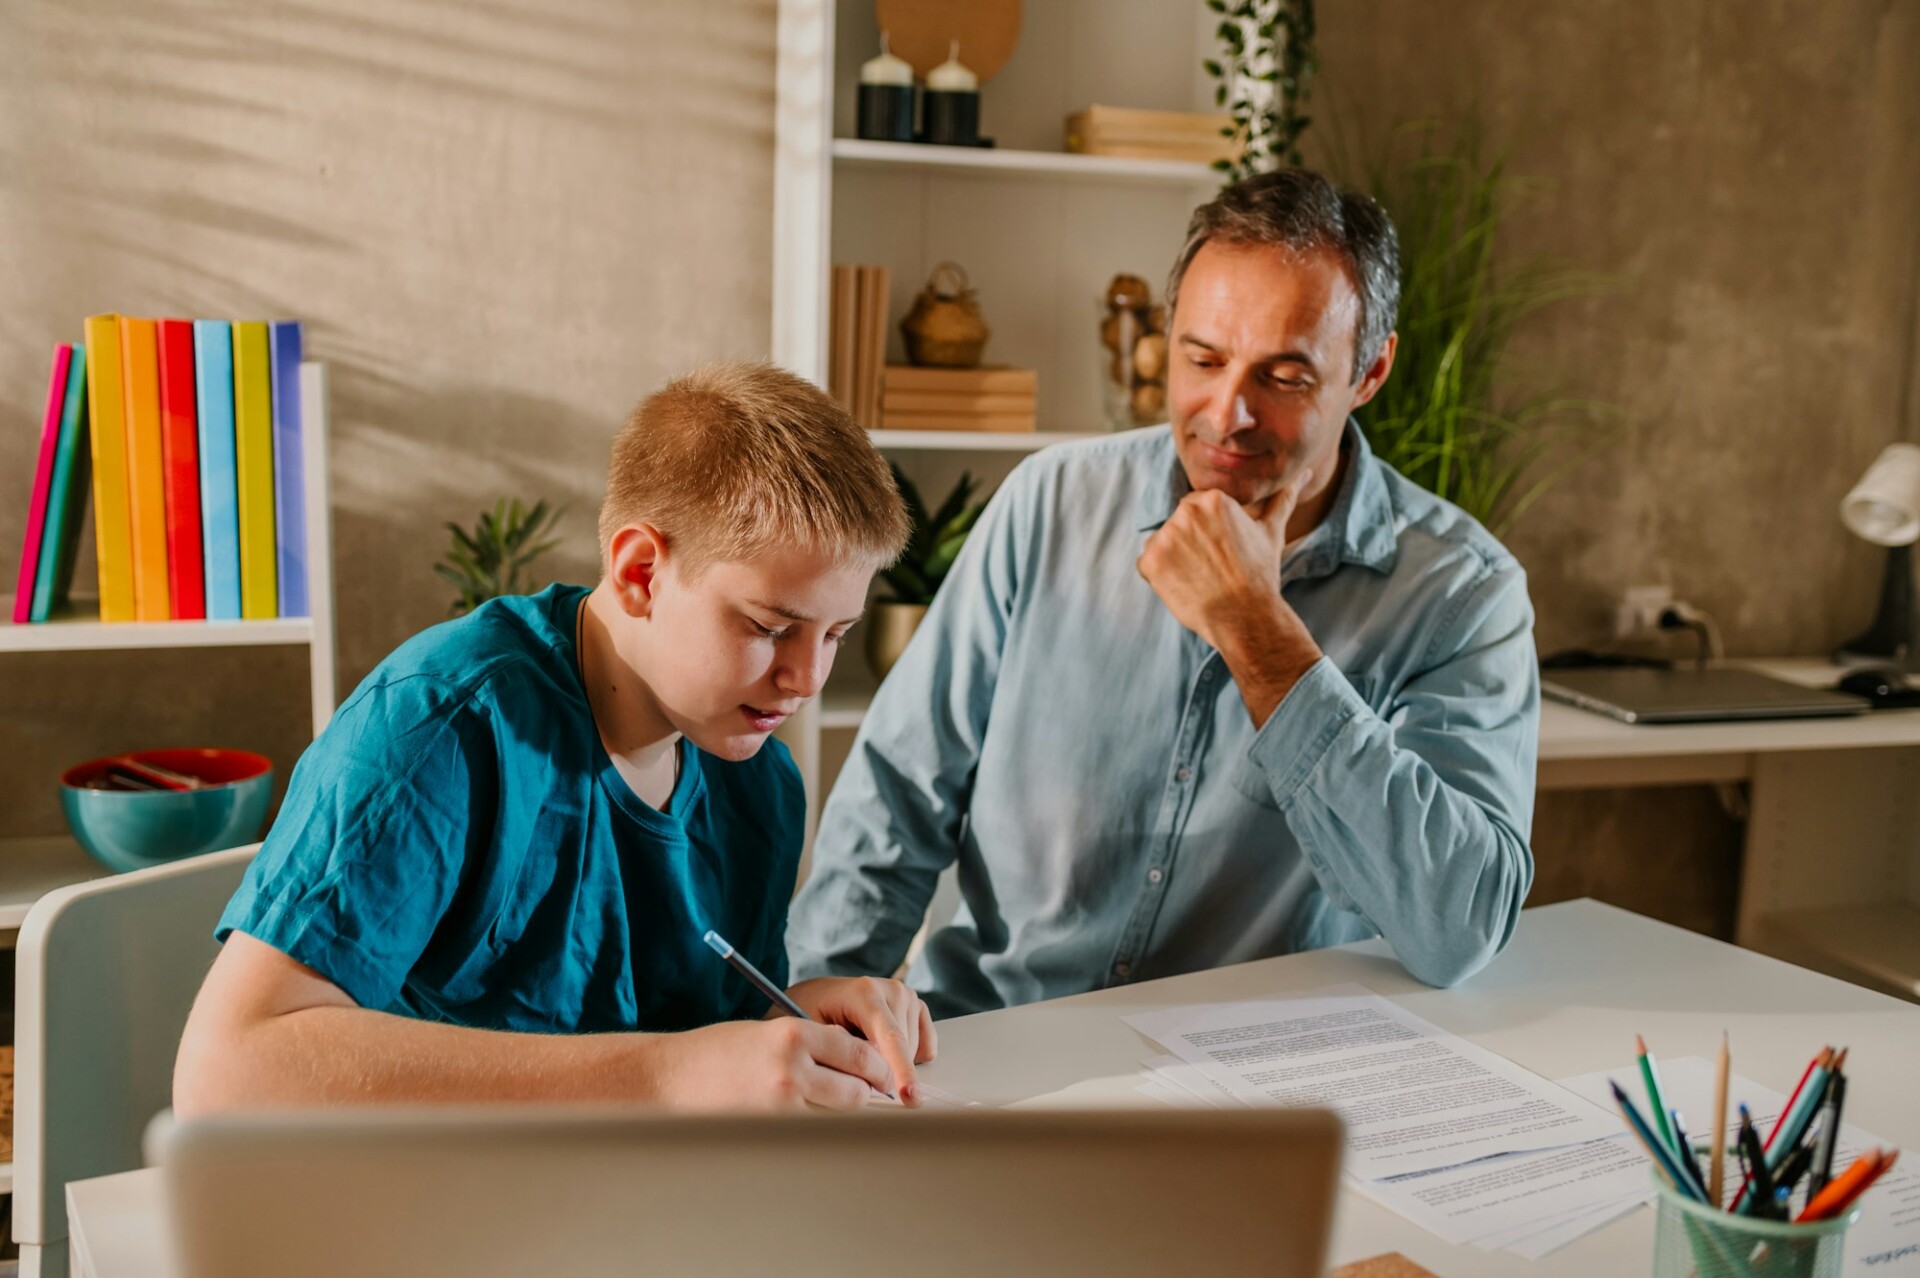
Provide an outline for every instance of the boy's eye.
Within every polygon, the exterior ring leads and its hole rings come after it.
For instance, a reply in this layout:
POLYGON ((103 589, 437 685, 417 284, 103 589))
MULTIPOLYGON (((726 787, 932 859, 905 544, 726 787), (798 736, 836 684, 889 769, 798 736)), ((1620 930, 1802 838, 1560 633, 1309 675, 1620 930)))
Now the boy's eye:
POLYGON ((750 619, 750 623, 758 634, 767 638, 777 640, 787 638, 791 633, 791 627, 785 627, 778 629, 772 629, 750 619))

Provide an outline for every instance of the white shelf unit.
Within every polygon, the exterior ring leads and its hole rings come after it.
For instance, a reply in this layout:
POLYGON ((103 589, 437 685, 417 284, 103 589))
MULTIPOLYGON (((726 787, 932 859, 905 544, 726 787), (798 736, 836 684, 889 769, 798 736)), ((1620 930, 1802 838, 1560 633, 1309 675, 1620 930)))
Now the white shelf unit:
MULTIPOLYGON (((311 360, 301 365, 302 455, 306 492, 309 617, 265 620, 104 623, 90 617, 69 617, 32 625, 0 621, 0 661, 8 654, 304 645, 308 651, 311 717, 316 737, 336 706, 335 610, 331 548, 332 538, 328 468, 328 407, 326 367, 311 360)), ((106 873, 71 838, 0 838, 0 933, 16 932, 32 903, 51 890, 106 873)), ((11 599, 0 616, 11 617, 11 599)))
POLYGON ((1045 179, 1078 179, 1090 181, 1168 185, 1185 188, 1215 184, 1220 176, 1204 164, 1075 154, 1061 151, 1036 151, 925 145, 839 137, 832 140, 831 153, 836 164, 845 169, 872 167, 883 170, 904 167, 932 172, 971 173, 986 177, 1028 176, 1045 179))
MULTIPOLYGON (((873 439, 936 505, 962 471, 971 471, 989 491, 1026 455, 1050 445, 1103 434, 1098 329, 1106 285, 1117 272, 1140 275, 1159 293, 1193 208, 1216 191, 1222 176, 1204 165, 1069 154, 1063 148, 1065 117, 1093 103, 1166 110, 1212 109, 1202 59, 1213 54, 1213 17, 1200 2, 1116 7, 1101 0, 1028 0, 1014 57, 982 90, 982 126, 995 148, 961 148, 864 141, 853 137, 858 66, 880 47, 874 7, 863 0, 779 0, 772 340, 775 361, 826 384, 829 281, 833 263, 884 263, 890 270, 889 360, 905 360, 897 325, 936 264, 951 259, 966 269, 992 331, 986 359, 1039 370, 1039 433, 875 431, 873 439)), ((873 693, 857 629, 822 697, 782 729, 807 782, 814 817, 873 693)))

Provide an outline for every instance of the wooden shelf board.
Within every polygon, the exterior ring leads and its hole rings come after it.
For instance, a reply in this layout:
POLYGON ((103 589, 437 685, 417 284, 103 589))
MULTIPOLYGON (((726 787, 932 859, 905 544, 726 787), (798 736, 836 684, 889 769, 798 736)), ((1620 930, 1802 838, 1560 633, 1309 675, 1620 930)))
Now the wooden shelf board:
MULTIPOLYGON (((0 623, 0 652, 107 650, 309 644, 314 630, 310 617, 244 621, 203 621, 104 623, 85 613, 36 624, 0 623)), ((0 616, 11 616, 12 597, 0 597, 0 616)))
POLYGON ((1088 431, 1041 432, 993 432, 878 429, 868 433, 875 446, 882 449, 917 450, 1032 452, 1055 444, 1100 437, 1106 432, 1088 431))
POLYGON ((1073 153, 945 146, 837 138, 831 143, 834 161, 860 167, 925 170, 993 176, 1070 179, 1180 186, 1220 185, 1224 175, 1202 163, 1082 155, 1073 153))
POLYGON ((1769 942, 1778 942, 1785 956, 1804 955, 1810 965, 1861 984, 1920 1000, 1920 904, 1896 902, 1821 907, 1773 914, 1763 919, 1761 930, 1769 942))
POLYGON ((33 904, 45 895, 61 887, 107 876, 111 871, 91 858, 71 836, 0 839, 0 931, 19 930, 33 904))

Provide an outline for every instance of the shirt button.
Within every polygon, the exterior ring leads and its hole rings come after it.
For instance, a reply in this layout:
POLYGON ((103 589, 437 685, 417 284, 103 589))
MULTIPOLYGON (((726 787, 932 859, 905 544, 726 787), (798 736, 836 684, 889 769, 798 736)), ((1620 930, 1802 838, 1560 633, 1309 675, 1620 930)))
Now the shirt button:
POLYGON ((1160 883, 1164 876, 1162 869, 1155 867, 1148 872, 1148 878, 1149 882, 1156 884, 1160 883))
POLYGON ((1191 774, 1190 768, 1182 767, 1176 771, 1176 778, 1177 782, 1184 784, 1189 781, 1191 774))
POLYGON ((1125 978, 1130 976, 1132 971, 1131 964, 1124 961, 1116 963, 1113 970, 1118 977, 1125 978))

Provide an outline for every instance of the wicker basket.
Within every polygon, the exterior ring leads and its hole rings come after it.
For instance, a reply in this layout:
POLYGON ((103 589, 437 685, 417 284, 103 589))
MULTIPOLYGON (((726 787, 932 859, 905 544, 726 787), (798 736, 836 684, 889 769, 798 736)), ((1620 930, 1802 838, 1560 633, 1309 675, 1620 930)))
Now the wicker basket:
POLYGON ((911 364, 926 366, 969 368, 979 365, 990 333, 963 269, 953 262, 943 262, 935 268, 900 327, 911 364))

